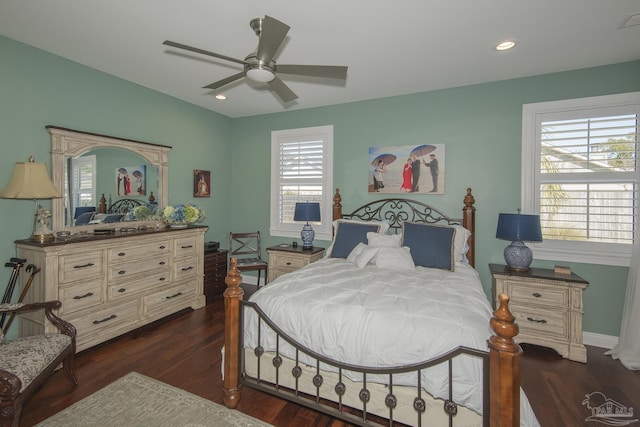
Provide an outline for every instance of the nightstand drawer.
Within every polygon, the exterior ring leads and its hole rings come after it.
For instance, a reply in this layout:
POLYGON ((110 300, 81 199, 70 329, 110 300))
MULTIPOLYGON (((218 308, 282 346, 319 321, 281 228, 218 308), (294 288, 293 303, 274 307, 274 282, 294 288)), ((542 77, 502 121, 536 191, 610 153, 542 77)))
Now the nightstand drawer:
POLYGON ((565 287, 532 283, 525 283, 517 281, 508 281, 511 299, 514 304, 523 304, 523 303, 539 305, 543 305, 555 308, 569 308, 569 289, 565 287))
POLYGON ((520 335, 529 335, 554 337, 567 340, 568 334, 567 328, 569 324, 569 313, 565 311, 556 311, 537 308, 532 309, 514 305, 511 310, 520 329, 520 335))
POLYGON ((307 259, 294 256, 290 256, 286 255, 278 254, 275 258, 274 266, 275 268, 296 270, 303 267, 308 263, 307 259))

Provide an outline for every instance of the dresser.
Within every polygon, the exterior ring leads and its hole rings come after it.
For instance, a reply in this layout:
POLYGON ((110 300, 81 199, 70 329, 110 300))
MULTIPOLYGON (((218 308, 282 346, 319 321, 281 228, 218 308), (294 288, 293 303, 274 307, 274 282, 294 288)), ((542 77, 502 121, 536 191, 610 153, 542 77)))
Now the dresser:
MULTIPOLYGON (((58 315, 77 327, 77 351, 83 350, 186 308, 198 309, 206 305, 203 290, 203 259, 205 226, 182 229, 168 229, 128 232, 117 231, 112 235, 97 236, 89 233, 42 244, 26 240, 16 242, 18 256, 42 269, 36 274, 24 302, 59 300, 63 303, 58 315)), ((20 336, 53 331, 53 327, 44 318, 42 314, 28 314, 20 318, 20 336)), ((27 274, 20 277, 21 286, 25 285, 27 274)))
POLYGON ((206 299, 206 304, 209 304, 214 301, 217 297, 222 296, 226 288, 225 280, 227 273, 227 265, 228 251, 223 249, 212 251, 205 251, 204 256, 204 292, 206 299))
POLYGON ((511 297, 509 306, 516 319, 520 331, 516 339, 519 342, 535 344, 552 348, 565 358, 576 361, 586 363, 587 359, 586 349, 583 343, 582 321, 583 317, 583 292, 589 283, 576 274, 557 274, 551 269, 532 268, 525 272, 510 271, 506 265, 490 264, 489 268, 493 278, 493 292, 494 304, 497 304, 498 295, 502 293, 511 297))
POLYGON ((267 252, 269 257, 268 268, 269 282, 271 282, 281 275, 301 268, 308 264, 316 261, 322 258, 324 253, 324 248, 316 247, 309 249, 304 249, 300 246, 294 247, 291 245, 284 244, 267 248, 267 252))

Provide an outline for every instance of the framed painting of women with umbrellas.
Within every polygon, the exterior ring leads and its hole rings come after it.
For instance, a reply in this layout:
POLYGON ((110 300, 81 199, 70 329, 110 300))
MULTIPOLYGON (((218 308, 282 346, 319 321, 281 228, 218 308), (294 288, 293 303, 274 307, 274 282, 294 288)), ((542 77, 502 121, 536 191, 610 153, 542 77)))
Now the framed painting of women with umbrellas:
POLYGON ((117 168, 115 172, 116 194, 117 197, 122 197, 141 196, 146 195, 146 165, 139 165, 141 166, 123 167, 117 168))
POLYGON ((368 192, 373 193, 410 193, 433 194, 444 194, 445 188, 445 144, 415 144, 417 145, 374 147, 369 148, 369 169, 368 192))

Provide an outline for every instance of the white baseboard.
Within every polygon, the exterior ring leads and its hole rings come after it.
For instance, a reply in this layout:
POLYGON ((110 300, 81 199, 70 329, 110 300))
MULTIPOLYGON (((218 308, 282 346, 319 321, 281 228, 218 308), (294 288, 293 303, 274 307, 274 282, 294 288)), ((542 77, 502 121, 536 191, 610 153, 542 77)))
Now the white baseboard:
POLYGON ((587 332, 583 332, 583 344, 607 349, 611 349, 617 345, 619 337, 593 333, 587 332))

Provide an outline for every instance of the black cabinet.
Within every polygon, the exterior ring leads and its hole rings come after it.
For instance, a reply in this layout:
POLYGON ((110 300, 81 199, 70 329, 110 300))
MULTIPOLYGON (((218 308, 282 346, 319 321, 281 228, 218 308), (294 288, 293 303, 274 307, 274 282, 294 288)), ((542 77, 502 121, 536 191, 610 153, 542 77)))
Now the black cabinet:
POLYGON ((204 256, 204 292, 206 299, 206 304, 210 304, 215 298, 221 297, 226 287, 225 280, 227 272, 227 259, 228 251, 223 249, 213 251, 205 251, 204 256))

